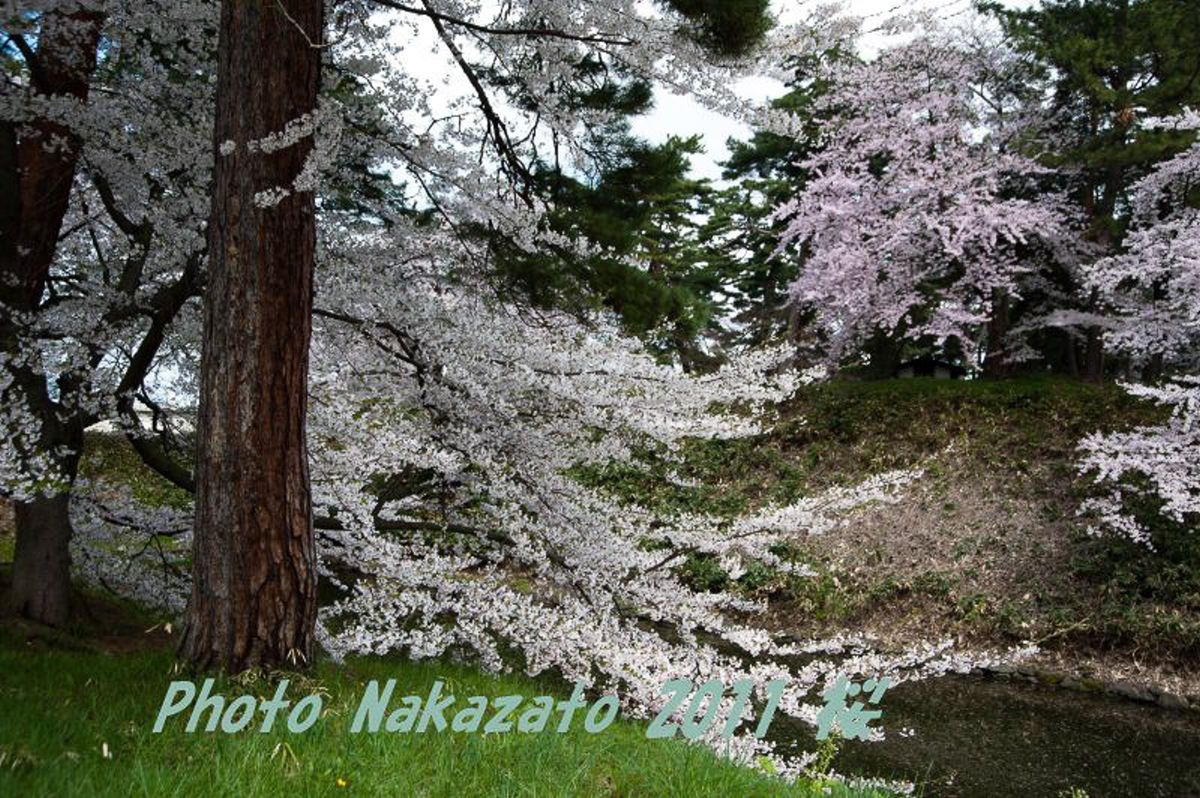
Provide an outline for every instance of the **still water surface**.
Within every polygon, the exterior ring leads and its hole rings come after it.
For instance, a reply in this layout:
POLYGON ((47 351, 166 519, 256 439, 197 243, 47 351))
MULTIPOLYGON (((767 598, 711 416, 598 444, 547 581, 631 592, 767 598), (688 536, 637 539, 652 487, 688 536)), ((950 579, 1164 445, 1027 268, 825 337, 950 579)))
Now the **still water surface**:
MULTIPOLYGON (((833 765, 840 772, 918 781, 926 798, 991 798, 1056 796, 1072 787, 1085 789, 1089 798, 1200 798, 1200 711, 1173 711, 1112 696, 1071 691, 1011 680, 950 676, 896 686, 888 691, 880 705, 884 715, 872 724, 883 727, 888 737, 883 743, 846 742, 833 765), (917 732, 909 738, 897 733, 905 726, 917 732)), ((785 726, 781 721, 773 733, 791 735, 811 749, 815 730, 803 725, 785 726)))

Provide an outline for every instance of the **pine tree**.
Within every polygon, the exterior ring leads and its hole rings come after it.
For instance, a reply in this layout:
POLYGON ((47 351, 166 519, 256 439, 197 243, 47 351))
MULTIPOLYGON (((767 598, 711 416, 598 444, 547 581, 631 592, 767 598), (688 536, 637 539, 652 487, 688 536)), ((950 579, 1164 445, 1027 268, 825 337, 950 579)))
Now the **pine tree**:
POLYGON ((778 248, 784 224, 773 216, 778 207, 804 189, 808 176, 801 164, 820 149, 820 130, 828 116, 816 107, 816 101, 831 89, 829 65, 850 60, 850 54, 836 48, 796 58, 791 62, 792 76, 786 93, 770 103, 774 109, 787 112, 800 126, 800 135, 784 135, 766 130, 756 131, 749 141, 729 141, 731 155, 724 165, 723 177, 731 185, 711 194, 705 206, 706 220, 700 235, 700 245, 708 252, 715 281, 723 294, 717 301, 734 322, 732 333, 725 336, 739 342, 759 343, 784 335, 798 341, 806 324, 806 313, 789 301, 788 286, 796 277, 804 254, 797 248, 778 248))
MULTIPOLYGON (((316 612, 316 563, 305 427, 316 231, 314 140, 324 32, 322 0, 290 0, 273 5, 229 1, 222 4, 218 66, 214 189, 209 231, 210 270, 205 300, 192 591, 181 652, 196 667, 220 666, 234 672, 253 666, 303 665, 312 660, 316 612)), ((502 174, 510 180, 515 195, 529 201, 545 180, 523 161, 488 95, 487 83, 508 93, 518 105, 533 98, 525 89, 472 66, 446 26, 470 24, 422 4, 422 8, 391 6, 427 17, 476 92, 502 174)), ((751 44, 766 28, 765 0, 742 0, 734 4, 669 0, 687 21, 694 36, 712 50, 735 54, 751 44)), ((663 148, 630 148, 633 162, 616 168, 625 178, 681 180, 687 147, 671 142, 663 148), (639 157, 648 169, 637 171, 639 157)), ((644 246, 635 229, 647 217, 635 213, 633 224, 614 232, 644 246)), ((614 198, 619 210, 630 210, 627 196, 614 198)), ((543 36, 534 18, 526 36, 543 36)), ((594 195, 592 206, 613 213, 594 195)), ((535 50, 524 58, 535 61, 543 56, 535 50)), ((579 102, 604 100, 583 95, 579 102)), ((613 84, 601 80, 601 92, 613 84)), ((561 180, 561 168, 549 172, 561 180)))
POLYGON ((324 0, 293 0, 277 5, 227 1, 222 5, 214 145, 216 163, 209 233, 209 268, 203 336, 192 591, 181 648, 182 655, 198 668, 218 666, 233 672, 256 666, 306 665, 312 658, 317 601, 317 572, 306 445, 307 382, 316 240, 316 209, 313 188, 299 185, 312 154, 322 52, 324 0))
POLYGON ((530 169, 531 192, 549 205, 542 225, 565 239, 586 240, 590 245, 582 252, 565 245, 532 252, 492 230, 479 230, 491 243, 497 277, 513 296, 541 308, 565 309, 582 313, 602 306, 617 314, 628 332, 642 336, 665 357, 678 359, 685 368, 703 367, 711 362, 698 340, 712 316, 708 296, 716 289, 714 275, 706 266, 707 253, 697 248, 700 215, 711 188, 709 181, 690 177, 691 158, 702 151, 699 136, 673 137, 660 144, 651 144, 631 134, 630 118, 649 111, 653 104, 652 86, 594 58, 582 72, 585 80, 563 89, 570 107, 600 110, 610 115, 608 124, 588 130, 588 150, 595 167, 588 171, 572 170, 562 163, 559 152, 530 169))

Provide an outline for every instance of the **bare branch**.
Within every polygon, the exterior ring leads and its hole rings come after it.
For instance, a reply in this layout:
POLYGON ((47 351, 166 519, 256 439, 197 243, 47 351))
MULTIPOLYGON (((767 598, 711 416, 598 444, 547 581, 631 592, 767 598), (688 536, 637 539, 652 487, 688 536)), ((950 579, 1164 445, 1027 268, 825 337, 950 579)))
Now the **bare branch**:
POLYGON ((532 38, 551 38, 593 44, 624 46, 631 46, 636 43, 631 39, 610 33, 576 34, 556 29, 536 27, 512 28, 500 28, 483 25, 435 11, 426 4, 424 8, 408 6, 392 0, 372 0, 378 4, 407 13, 424 16, 440 23, 446 23, 478 33, 497 35, 522 36, 532 38))

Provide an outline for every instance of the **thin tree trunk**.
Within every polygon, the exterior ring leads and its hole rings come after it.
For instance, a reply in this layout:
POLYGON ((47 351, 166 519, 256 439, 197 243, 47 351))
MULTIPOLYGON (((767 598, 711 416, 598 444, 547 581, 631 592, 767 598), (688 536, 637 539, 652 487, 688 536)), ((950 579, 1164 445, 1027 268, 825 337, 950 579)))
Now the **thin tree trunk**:
POLYGON ((1065 330, 1061 332, 1065 339, 1067 366, 1067 370, 1069 375, 1074 378, 1079 378, 1079 369, 1077 351, 1077 345, 1073 331, 1065 330))
POLYGON ((865 373, 870 379, 886 379, 894 377, 901 362, 900 358, 902 346, 901 339, 902 333, 899 329, 890 333, 876 329, 865 343, 864 348, 868 355, 869 360, 865 373))
POLYGON ((1005 356, 1005 346, 1010 324, 1010 305, 1008 292, 994 288, 992 299, 992 313, 987 324, 987 349, 984 365, 984 375, 991 378, 1003 378, 1009 374, 1009 365, 1005 356))
POLYGON ((1091 382, 1101 382, 1104 377, 1104 351, 1102 333, 1099 327, 1089 327, 1087 333, 1085 354, 1084 375, 1085 379, 1091 382))
POLYGON ((1145 382, 1154 382, 1158 380, 1163 376, 1165 369, 1164 355, 1160 352, 1152 355, 1148 362, 1143 366, 1141 378, 1145 382))
POLYGON ((303 666, 311 660, 317 602, 315 557, 305 432, 315 239, 314 194, 296 190, 293 184, 313 146, 311 135, 269 152, 247 146, 315 110, 319 85, 323 0, 284 0, 278 3, 228 0, 222 4, 214 148, 217 152, 208 248, 210 260, 205 306, 197 464, 197 489, 192 592, 180 648, 182 656, 201 669, 218 666, 234 673, 250 667, 303 666), (255 195, 275 188, 290 192, 279 203, 262 208, 255 195))

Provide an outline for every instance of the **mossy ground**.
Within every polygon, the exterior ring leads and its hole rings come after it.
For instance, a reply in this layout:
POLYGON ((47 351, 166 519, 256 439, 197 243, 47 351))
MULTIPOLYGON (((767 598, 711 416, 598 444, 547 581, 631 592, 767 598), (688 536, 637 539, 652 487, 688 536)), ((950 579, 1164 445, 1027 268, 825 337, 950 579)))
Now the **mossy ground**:
POLYGON ((80 462, 79 473, 81 478, 92 480, 102 480, 127 487, 135 500, 149 506, 164 506, 182 509, 190 506, 192 499, 191 494, 173 484, 145 466, 138 454, 122 434, 91 432, 86 435, 84 452, 80 462))

